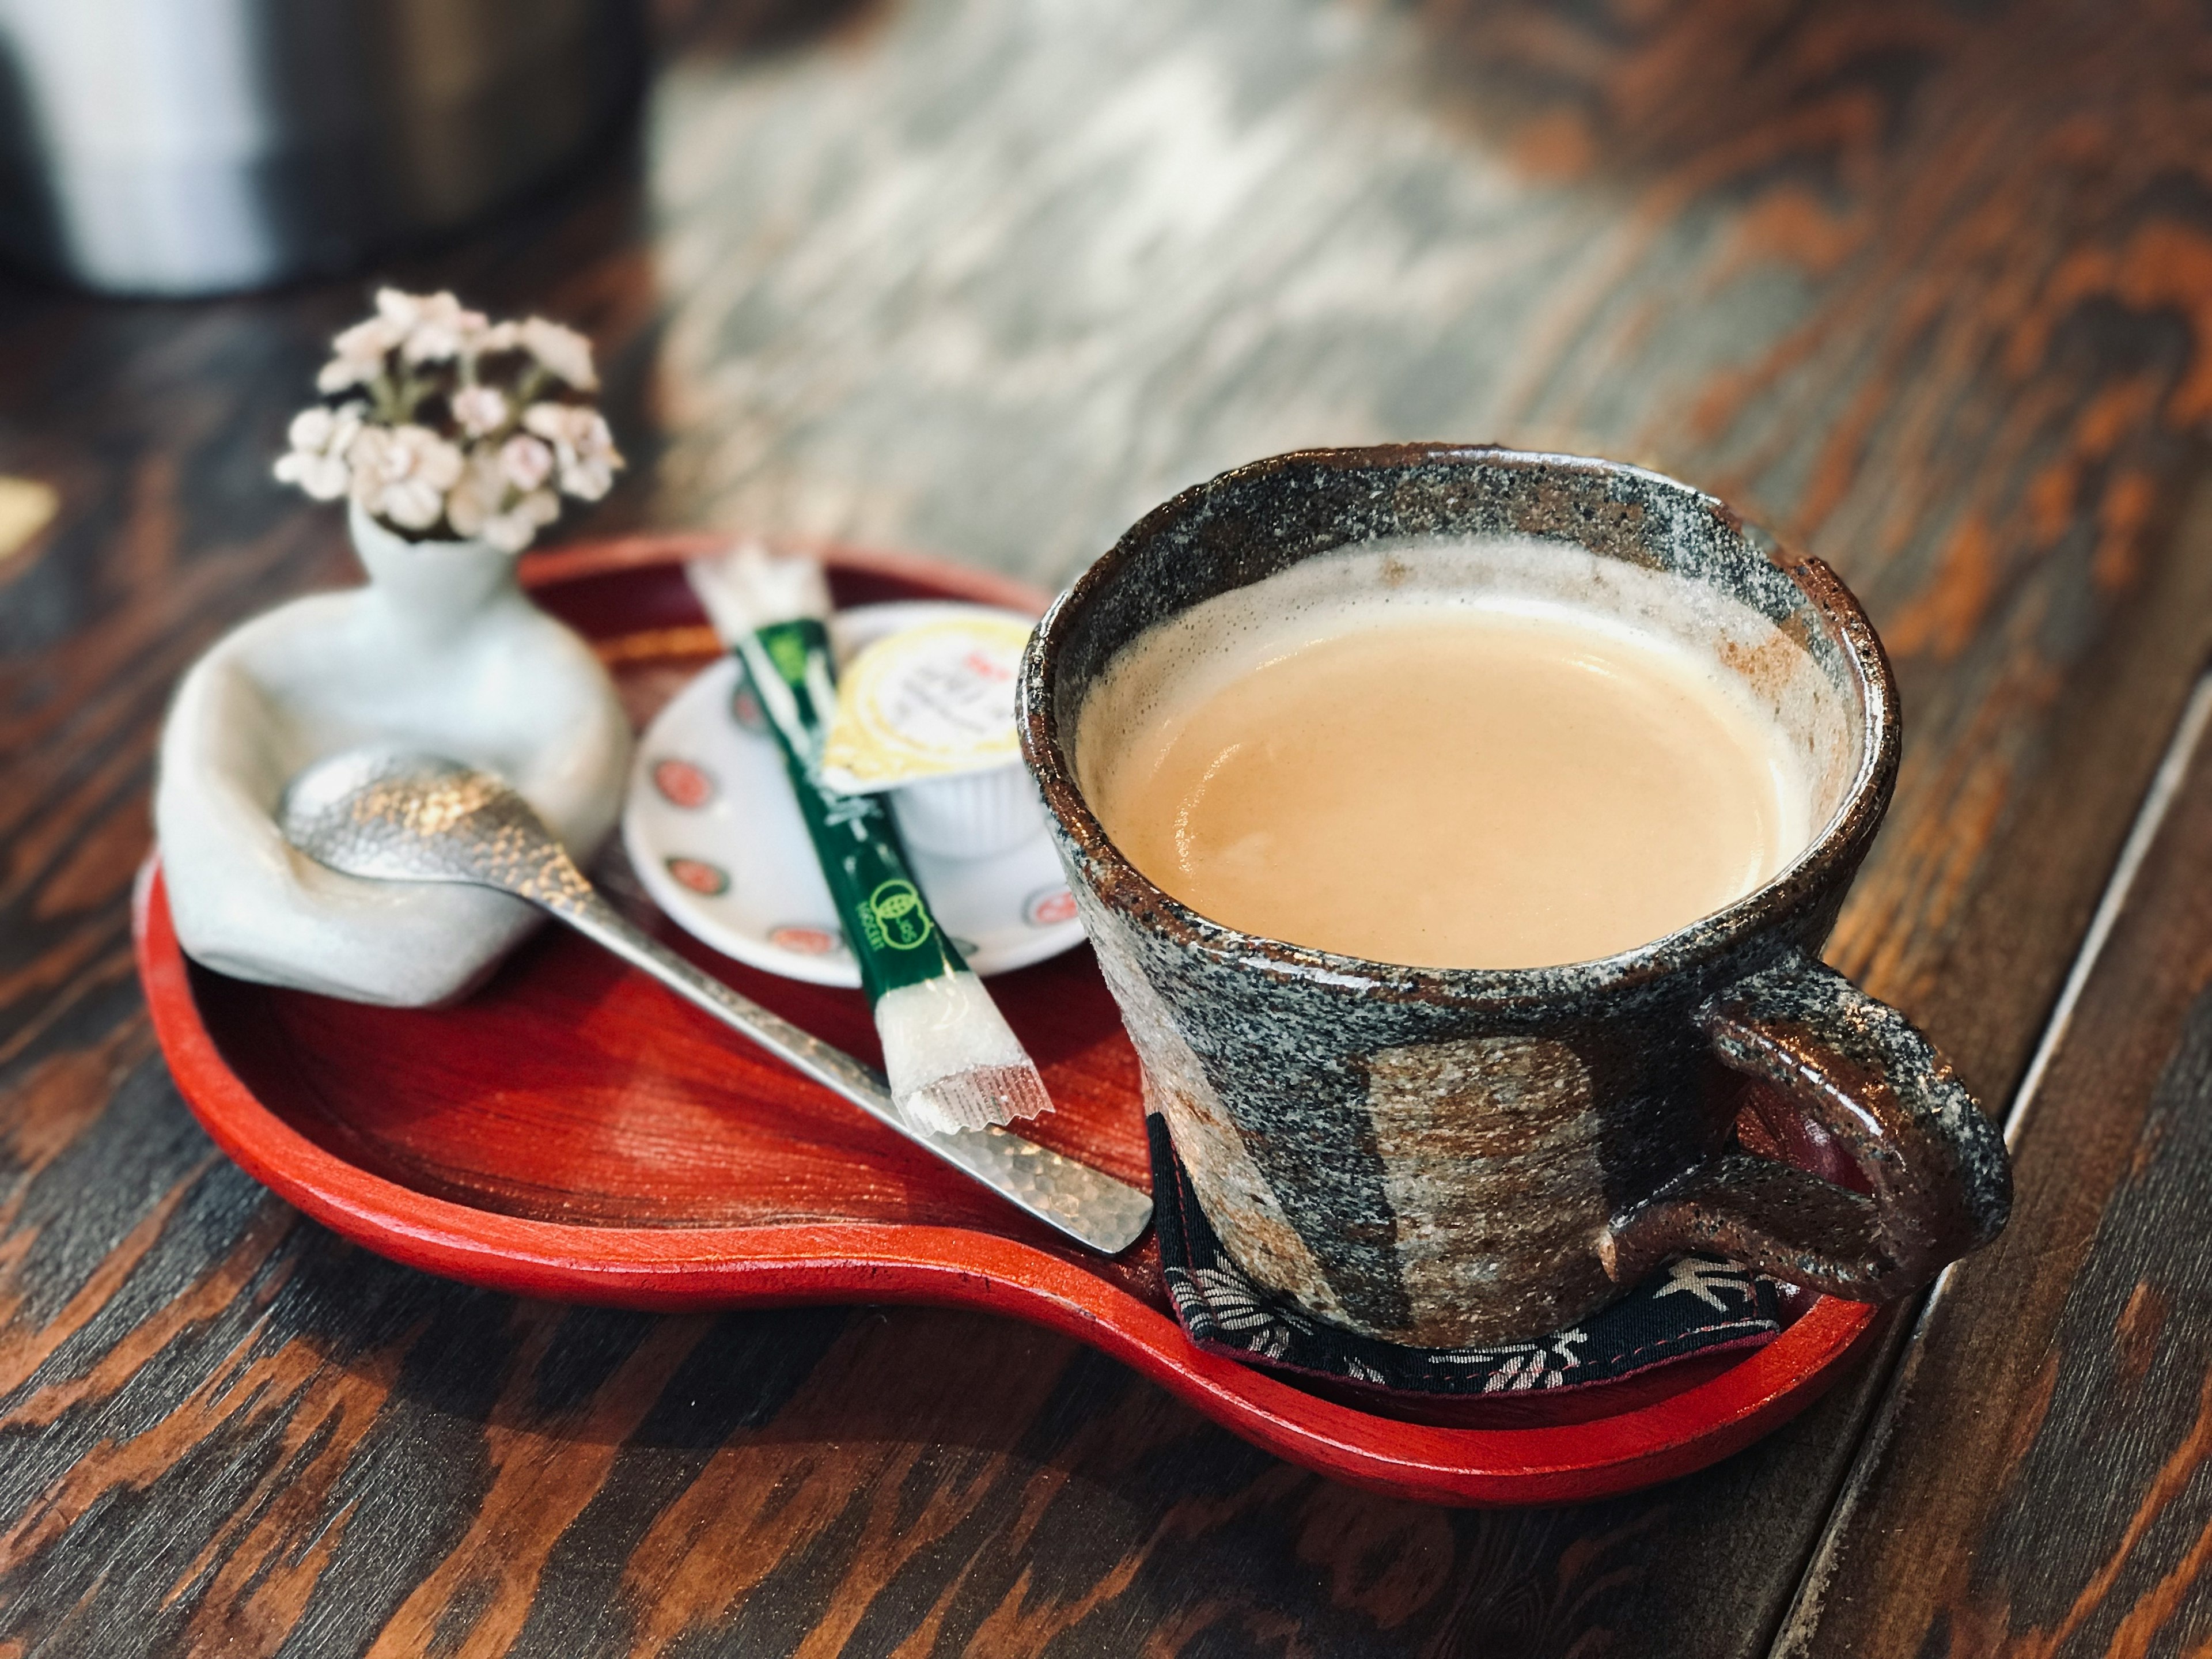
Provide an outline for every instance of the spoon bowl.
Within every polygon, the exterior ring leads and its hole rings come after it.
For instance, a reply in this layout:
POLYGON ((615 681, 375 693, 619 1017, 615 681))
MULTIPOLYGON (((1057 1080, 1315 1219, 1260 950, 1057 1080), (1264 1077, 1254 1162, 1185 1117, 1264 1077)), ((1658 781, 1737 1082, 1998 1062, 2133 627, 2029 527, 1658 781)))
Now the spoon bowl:
POLYGON ((554 909, 581 902, 590 886, 527 801, 500 778, 442 757, 371 746, 346 751, 315 762, 293 779, 276 804, 275 819, 289 843, 323 865, 347 874, 370 879, 456 883, 498 888, 554 909))

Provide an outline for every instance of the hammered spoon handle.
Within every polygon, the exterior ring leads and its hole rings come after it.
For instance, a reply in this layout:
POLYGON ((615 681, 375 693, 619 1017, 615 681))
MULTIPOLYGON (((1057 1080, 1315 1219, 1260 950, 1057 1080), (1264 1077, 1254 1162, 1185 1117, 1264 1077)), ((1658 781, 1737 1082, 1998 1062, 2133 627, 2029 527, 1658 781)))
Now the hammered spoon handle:
POLYGON ((367 748, 317 761, 292 779, 276 808, 276 823, 289 842, 310 858, 343 873, 368 879, 454 883, 494 888, 538 905, 927 1152, 999 1193, 1015 1206, 1091 1249, 1111 1255, 1134 1242, 1152 1218, 1148 1194, 999 1127, 947 1133, 917 1127, 896 1110, 882 1074, 705 974, 630 923, 595 890, 526 800, 497 777, 437 757, 367 748))

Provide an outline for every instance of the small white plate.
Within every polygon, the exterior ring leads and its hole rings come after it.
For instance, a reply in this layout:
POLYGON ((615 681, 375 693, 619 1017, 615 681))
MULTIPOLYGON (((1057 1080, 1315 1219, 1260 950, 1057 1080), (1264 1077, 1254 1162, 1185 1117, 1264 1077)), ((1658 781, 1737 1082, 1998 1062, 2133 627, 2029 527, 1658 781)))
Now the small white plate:
MULTIPOLYGON (((766 971, 823 985, 856 987, 860 982, 775 744, 732 659, 726 657, 701 672, 662 709, 641 741, 623 812, 623 837, 632 864, 653 901, 689 933, 720 952, 766 971)), ((1030 965, 1079 944, 1084 934, 1039 808, 1038 832, 1007 853, 981 860, 953 859, 909 851, 914 871, 937 917, 976 973, 988 975, 1030 965)), ((890 632, 942 614, 979 607, 918 601, 855 607, 833 619, 833 643, 841 659, 890 632)))

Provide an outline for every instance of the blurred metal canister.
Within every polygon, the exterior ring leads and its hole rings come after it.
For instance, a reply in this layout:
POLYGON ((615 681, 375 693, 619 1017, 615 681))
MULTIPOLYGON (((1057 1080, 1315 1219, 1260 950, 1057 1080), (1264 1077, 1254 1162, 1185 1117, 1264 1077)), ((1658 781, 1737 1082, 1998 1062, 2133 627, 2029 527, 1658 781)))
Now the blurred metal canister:
POLYGON ((629 106, 645 58, 639 0, 0 0, 0 252, 70 281, 115 294, 193 295, 248 288, 356 264, 379 249, 455 226, 556 173, 629 106))

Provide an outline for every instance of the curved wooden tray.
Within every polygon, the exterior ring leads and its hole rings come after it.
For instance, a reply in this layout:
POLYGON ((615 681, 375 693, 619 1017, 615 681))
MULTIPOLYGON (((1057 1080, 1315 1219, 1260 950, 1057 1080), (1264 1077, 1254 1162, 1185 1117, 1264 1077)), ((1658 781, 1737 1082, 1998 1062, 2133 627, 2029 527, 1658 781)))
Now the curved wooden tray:
MULTIPOLYGON (((249 1174, 332 1230, 399 1262, 515 1293, 648 1309, 891 1300, 966 1305, 1027 1319, 1093 1344, 1272 1453, 1340 1479, 1421 1502, 1499 1505, 1577 1501, 1628 1491, 1712 1463, 1804 1408, 1872 1331, 1873 1308, 1818 1298, 1769 1346, 1555 1395, 1501 1396, 1385 1414, 1351 1391, 1316 1391, 1196 1350, 1172 1319, 1152 1236, 1110 1262, 1081 1253, 564 930, 541 933, 466 1004, 439 1012, 378 1009, 235 981, 188 963, 178 948, 156 861, 149 863, 137 898, 137 954, 156 1032, 181 1091, 213 1139, 249 1174)), ((1086 950, 992 981, 1043 1069, 1058 1106, 1036 1137, 1132 1182, 1147 1181, 1136 1061, 1086 950)), ((633 538, 526 559, 523 575, 542 602, 596 640, 641 722, 715 650, 675 563, 712 542, 694 536, 633 538)), ((925 560, 827 549, 840 603, 940 594, 1037 609, 1040 595, 1006 580, 925 560)), ((661 937, 787 1018, 873 1061, 878 1054, 860 994, 765 976, 708 952, 662 922, 661 937)))

